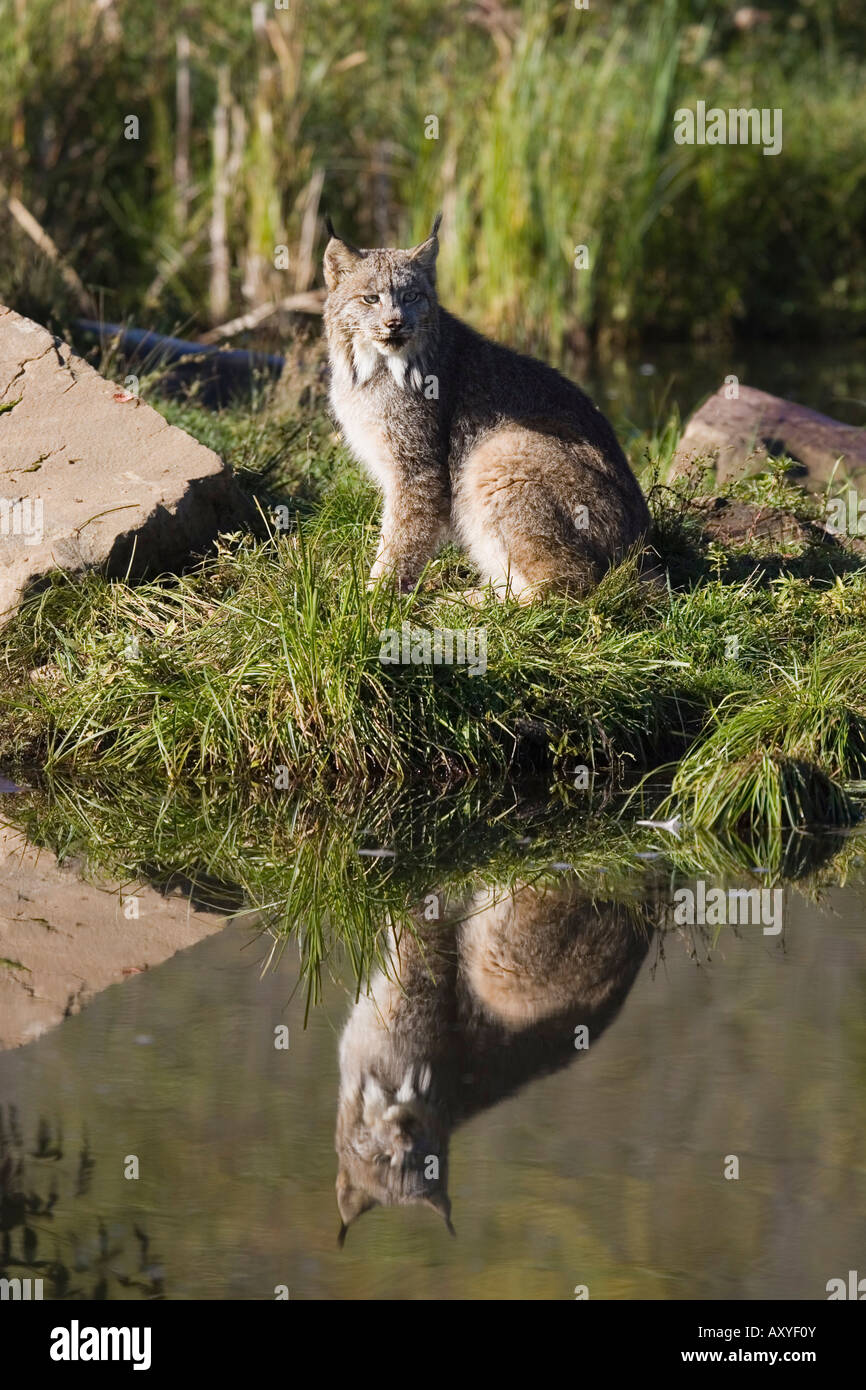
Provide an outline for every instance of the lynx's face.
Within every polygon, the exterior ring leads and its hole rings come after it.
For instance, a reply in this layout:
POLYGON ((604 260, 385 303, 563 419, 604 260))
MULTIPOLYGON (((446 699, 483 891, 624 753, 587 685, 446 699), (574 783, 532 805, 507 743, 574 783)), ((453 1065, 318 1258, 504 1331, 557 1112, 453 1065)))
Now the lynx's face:
POLYGON ((351 366, 356 380, 367 381, 384 359, 398 383, 408 378, 411 365, 423 360, 436 323, 437 303, 435 284, 435 266, 438 243, 435 234, 419 246, 409 250, 359 250, 333 236, 325 251, 324 270, 329 292, 324 314, 332 352, 351 366))
POLYGON ((450 1224, 450 1202, 447 1195, 447 1162, 448 1128, 443 1115, 429 1097, 430 1068, 408 1068, 401 1085, 397 1089, 369 1075, 341 1094, 337 1141, 340 1166, 337 1181, 337 1197, 342 1221, 341 1242, 350 1223, 370 1207, 421 1204, 434 1208, 450 1224))

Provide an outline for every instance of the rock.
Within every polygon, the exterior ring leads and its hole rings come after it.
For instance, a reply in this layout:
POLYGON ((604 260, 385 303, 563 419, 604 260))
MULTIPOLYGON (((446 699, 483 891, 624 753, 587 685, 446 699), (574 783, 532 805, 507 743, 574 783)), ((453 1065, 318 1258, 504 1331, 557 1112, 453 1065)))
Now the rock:
POLYGON ((815 542, 834 544, 833 539, 821 524, 802 521, 790 512, 756 503, 740 502, 721 495, 708 498, 696 499, 695 505, 700 512, 705 540, 718 542, 724 545, 744 545, 756 541, 772 542, 784 547, 815 542))
POLYGON ((164 896, 147 885, 99 886, 79 880, 73 868, 60 865, 52 853, 32 846, 19 829, 0 821, 0 1049, 18 1046, 33 1040, 85 1006, 98 991, 156 965, 222 928, 224 918, 195 908, 186 895, 164 896))
POLYGON ((799 466, 792 471, 792 477, 808 490, 822 493, 829 479, 854 478, 866 470, 866 430, 841 423, 800 405, 742 385, 737 399, 726 399, 726 387, 720 388, 688 421, 674 461, 673 474, 682 474, 699 458, 715 463, 717 483, 764 471, 767 455, 788 455, 799 466))
POLYGON ((220 458, 162 417, 137 396, 107 380, 39 325, 0 305, 0 614, 8 614, 29 586, 56 568, 76 572, 97 566, 113 576, 129 572, 136 577, 179 568, 193 553, 205 549, 219 532, 238 528, 253 519, 250 505, 220 458))

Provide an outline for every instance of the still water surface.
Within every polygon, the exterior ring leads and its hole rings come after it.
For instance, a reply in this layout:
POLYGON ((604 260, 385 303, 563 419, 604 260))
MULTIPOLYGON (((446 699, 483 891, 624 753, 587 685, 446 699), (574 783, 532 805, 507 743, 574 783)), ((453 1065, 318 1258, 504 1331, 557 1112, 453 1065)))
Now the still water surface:
POLYGON ((822 343, 783 340, 770 342, 647 345, 639 356, 603 361, 564 361, 557 366, 591 393, 626 442, 633 433, 658 431, 676 409, 682 422, 733 374, 739 383, 794 401, 849 424, 863 426, 866 421, 866 343, 822 343))
MULTIPOLYGON (((828 1280, 866 1266, 866 884, 830 888, 817 906, 786 886, 783 931, 772 936, 753 924, 701 934, 675 928, 654 894, 628 908, 588 903, 564 875, 561 887, 526 907, 504 895, 492 911, 476 898, 455 966, 455 931, 444 923, 428 941, 432 975, 403 953, 402 988, 390 992, 379 978, 379 1006, 392 1009, 390 1038, 400 1069, 429 1057, 433 1081, 416 1065, 409 1090, 431 1089, 419 1147, 438 1154, 456 1236, 432 1203, 374 1207, 352 1224, 341 1250, 335 1193, 340 1034, 351 1016, 354 1030, 342 1068, 349 1092, 358 1050, 382 1045, 370 1042, 370 1002, 355 1002, 353 978, 329 978, 306 1026, 294 944, 265 969, 271 942, 235 922, 155 969, 104 990, 86 1009, 28 1045, 0 1055, 0 1096, 7 1153, 21 1163, 18 1187, 52 1208, 29 1219, 30 1258, 63 1264, 66 1297, 270 1299, 285 1285, 291 1298, 571 1299, 581 1284, 593 1299, 821 1299, 828 1280), (575 1019, 589 1021, 590 1046, 574 1047, 575 1019), (279 1025, 288 1025, 288 1049, 274 1047, 279 1025), (732 1156, 739 1160, 739 1178, 723 1176, 732 1156), (140 1177, 123 1176, 134 1154, 140 1177)), ((345 1120, 351 1142, 363 1149, 350 1103, 345 1120)), ((390 1181, 387 1163, 369 1181, 390 1181)))

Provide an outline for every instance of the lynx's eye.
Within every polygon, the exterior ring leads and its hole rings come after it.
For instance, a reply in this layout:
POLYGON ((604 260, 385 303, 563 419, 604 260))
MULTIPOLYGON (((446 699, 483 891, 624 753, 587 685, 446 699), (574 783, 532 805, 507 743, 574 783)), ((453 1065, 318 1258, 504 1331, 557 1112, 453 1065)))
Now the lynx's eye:
POLYGON ((379 294, 370 294, 362 296, 364 302, 368 304, 373 304, 378 302, 379 298, 379 294))
POLYGON ((404 303, 411 303, 417 301, 420 297, 419 292, 409 292, 403 295, 403 299, 404 303))

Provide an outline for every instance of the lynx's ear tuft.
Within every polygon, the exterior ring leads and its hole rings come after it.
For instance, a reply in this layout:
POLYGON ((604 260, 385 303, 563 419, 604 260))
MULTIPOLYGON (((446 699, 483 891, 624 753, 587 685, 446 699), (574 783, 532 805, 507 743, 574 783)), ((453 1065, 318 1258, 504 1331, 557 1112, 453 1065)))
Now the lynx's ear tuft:
POLYGON ((451 1202, 447 1195, 440 1191, 436 1191, 424 1200, 425 1204, 435 1211, 444 1220, 447 1230, 452 1237, 456 1237, 456 1232, 451 1221, 451 1202))
POLYGON ((411 259, 421 265, 431 276, 435 276, 435 267, 439 249, 438 230, 442 220, 442 215, 439 211, 435 217, 429 237, 423 242, 411 250, 409 254, 411 259))
POLYGON ((345 1241, 349 1226, 367 1211, 379 1204, 377 1200, 353 1185, 347 1172, 342 1167, 338 1174, 336 1186, 338 1208, 341 1220, 340 1230, 338 1234, 338 1247, 342 1249, 345 1241))
POLYGON ((364 257, 364 252, 345 241, 335 233, 330 217, 326 215, 325 224, 330 238, 326 247, 323 260, 323 265, 325 280, 329 290, 335 289, 340 280, 358 266, 364 257))

